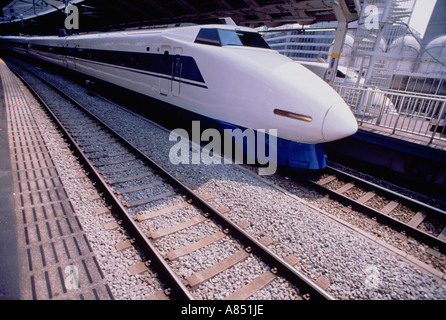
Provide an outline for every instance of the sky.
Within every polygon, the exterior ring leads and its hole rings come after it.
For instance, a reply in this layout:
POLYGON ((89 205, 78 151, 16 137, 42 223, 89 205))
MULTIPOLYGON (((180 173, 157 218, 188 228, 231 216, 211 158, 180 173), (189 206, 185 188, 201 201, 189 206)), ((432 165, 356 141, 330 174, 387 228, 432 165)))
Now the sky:
POLYGON ((429 20, 435 4, 437 0, 417 0, 414 9, 409 25, 414 29, 421 33, 421 37, 423 37, 429 20))

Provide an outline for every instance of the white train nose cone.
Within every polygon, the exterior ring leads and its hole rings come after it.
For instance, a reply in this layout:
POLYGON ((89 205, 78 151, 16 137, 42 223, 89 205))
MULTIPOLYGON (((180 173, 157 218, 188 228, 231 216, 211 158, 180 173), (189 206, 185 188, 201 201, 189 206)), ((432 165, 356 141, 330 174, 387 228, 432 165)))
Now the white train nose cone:
POLYGON ((344 103, 340 102, 335 104, 331 106, 327 112, 323 122, 322 129, 322 136, 326 142, 337 140, 350 136, 357 132, 358 128, 356 119, 348 106, 344 103))

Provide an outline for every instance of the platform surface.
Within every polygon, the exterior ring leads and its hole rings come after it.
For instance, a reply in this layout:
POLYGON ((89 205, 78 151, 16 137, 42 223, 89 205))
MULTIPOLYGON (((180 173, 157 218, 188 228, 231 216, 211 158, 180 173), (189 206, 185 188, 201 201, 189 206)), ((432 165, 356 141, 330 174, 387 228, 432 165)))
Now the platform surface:
POLYGON ((66 193, 37 124, 31 112, 24 92, 26 89, 0 59, 1 96, 0 111, 0 183, 0 255, 0 299, 46 300, 50 299, 73 300, 81 299, 92 300, 107 300, 113 297, 92 249, 66 193))
MULTIPOLYGON (((13 194, 13 182, 11 166, 6 105, 3 93, 4 93, 2 81, 0 81, 0 174, 0 265, 0 300, 20 299, 20 290, 18 269, 17 238, 15 223, 14 201, 13 194)), ((0 60, 0 68, 3 68, 3 62, 0 60)))
MULTIPOLYGON (((393 139, 415 144, 442 151, 446 151, 446 135, 435 134, 434 139, 430 139, 433 137, 414 133, 419 132, 428 132, 433 134, 433 132, 429 131, 429 121, 417 120, 409 121, 410 119, 405 121, 408 123, 407 132, 398 130, 394 130, 383 126, 379 126, 366 122, 357 121, 360 123, 359 129, 378 135, 393 138, 393 139)), ((392 127, 398 119, 397 116, 392 116, 385 120, 388 122, 385 126, 392 127)), ((403 121, 400 118, 399 121, 403 121)))

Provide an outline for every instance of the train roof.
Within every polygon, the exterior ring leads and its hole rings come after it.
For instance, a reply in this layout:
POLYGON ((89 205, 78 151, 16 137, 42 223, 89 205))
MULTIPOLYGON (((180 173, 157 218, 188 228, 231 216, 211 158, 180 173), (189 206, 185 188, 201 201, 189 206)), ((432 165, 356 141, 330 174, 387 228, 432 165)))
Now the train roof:
POLYGON ((23 42, 27 42, 32 45, 48 45, 52 46, 71 45, 77 46, 81 45, 84 48, 101 48, 105 50, 109 48, 126 51, 131 47, 134 49, 147 50, 147 45, 160 43, 161 38, 188 43, 204 44, 215 46, 232 46, 253 47, 263 49, 271 49, 258 32, 251 28, 232 25, 211 24, 207 25, 196 25, 172 28, 156 28, 136 30, 130 30, 99 33, 92 33, 63 36, 42 36, 20 37, 8 37, 9 41, 23 42))
POLYGON ((79 34, 63 36, 64 37, 56 36, 26 36, 22 37, 14 36, 4 36, 4 38, 14 39, 25 38, 30 41, 34 40, 57 39, 72 40, 100 38, 100 39, 124 37, 159 35, 180 40, 193 42, 201 29, 218 29, 233 30, 249 32, 258 32, 252 28, 240 26, 219 24, 210 24, 208 25, 192 25, 173 27, 164 27, 127 30, 104 32, 98 32, 79 34))

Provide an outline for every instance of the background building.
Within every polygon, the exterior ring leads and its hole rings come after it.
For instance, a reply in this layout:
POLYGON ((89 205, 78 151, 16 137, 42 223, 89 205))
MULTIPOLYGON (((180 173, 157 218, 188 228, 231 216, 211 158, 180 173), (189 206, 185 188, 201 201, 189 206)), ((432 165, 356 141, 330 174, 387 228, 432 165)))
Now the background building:
MULTIPOLYGON (((409 29, 408 26, 416 0, 365 0, 359 21, 350 23, 343 47, 339 65, 350 76, 342 81, 349 83, 389 89, 446 95, 446 85, 444 80, 446 72, 446 0, 437 0, 423 39, 417 31, 409 29), (374 29, 366 24, 371 15, 365 8, 374 8, 375 12, 379 14, 379 22, 374 29)), ((312 24, 308 26, 289 25, 274 29, 262 29, 266 40, 272 48, 295 60, 318 62, 329 62, 331 52, 330 48, 334 40, 337 22, 312 24)))
POLYGON ((333 22, 329 23, 320 23, 309 26, 291 25, 284 26, 273 30, 281 30, 278 32, 268 32, 264 34, 265 39, 272 48, 289 57, 295 60, 308 61, 317 61, 321 59, 328 61, 329 51, 335 36, 336 30, 337 22, 333 22))

